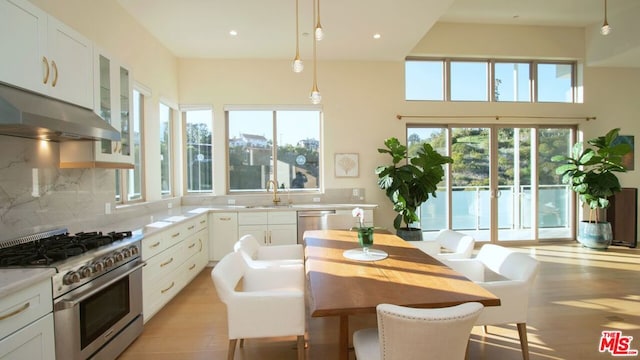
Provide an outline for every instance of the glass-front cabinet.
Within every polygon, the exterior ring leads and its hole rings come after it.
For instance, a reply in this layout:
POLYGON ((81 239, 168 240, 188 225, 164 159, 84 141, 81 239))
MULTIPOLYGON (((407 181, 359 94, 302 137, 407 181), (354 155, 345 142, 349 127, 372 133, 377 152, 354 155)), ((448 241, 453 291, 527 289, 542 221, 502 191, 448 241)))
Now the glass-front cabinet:
POLYGON ((125 66, 97 49, 95 69, 97 73, 93 76, 96 81, 96 113, 115 128, 121 132, 121 141, 102 140, 95 142, 95 160, 99 162, 131 164, 133 168, 133 159, 131 151, 131 139, 130 122, 132 90, 132 81, 130 70, 125 66))

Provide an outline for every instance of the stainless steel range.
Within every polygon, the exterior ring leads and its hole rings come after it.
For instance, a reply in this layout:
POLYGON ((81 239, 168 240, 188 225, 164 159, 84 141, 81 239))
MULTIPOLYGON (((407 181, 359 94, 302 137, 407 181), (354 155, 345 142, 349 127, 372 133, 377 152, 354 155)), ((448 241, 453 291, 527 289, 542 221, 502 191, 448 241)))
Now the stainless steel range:
POLYGON ((114 232, 108 233, 96 232, 69 234, 65 228, 0 243, 0 267, 53 267, 58 271, 52 280, 53 290, 54 321, 56 340, 56 358, 65 360, 114 359, 140 335, 143 326, 142 311, 142 268, 144 264, 140 255, 140 245, 141 235, 135 235, 130 232, 114 232))

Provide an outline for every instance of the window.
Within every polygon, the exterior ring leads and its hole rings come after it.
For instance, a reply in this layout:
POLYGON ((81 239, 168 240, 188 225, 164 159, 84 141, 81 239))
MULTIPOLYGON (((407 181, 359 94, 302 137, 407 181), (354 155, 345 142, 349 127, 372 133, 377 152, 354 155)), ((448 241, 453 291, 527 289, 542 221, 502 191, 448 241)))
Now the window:
POLYGON ((185 180, 187 193, 195 193, 212 192, 213 188, 213 184, 212 179, 213 175, 212 138, 212 109, 190 109, 182 111, 183 117, 183 125, 185 133, 185 150, 186 178, 185 180))
POLYGON ((504 62, 496 62, 494 66, 494 97, 495 101, 513 102, 517 101, 522 102, 531 102, 530 63, 504 62))
POLYGON ((451 100, 456 101, 488 101, 488 63, 485 61, 481 62, 471 61, 452 61, 450 66, 451 96, 451 100))
POLYGON ((485 60, 428 59, 408 58, 405 62, 405 100, 509 102, 561 102, 568 103, 581 102, 576 95, 577 79, 577 64, 573 62, 512 61, 491 59, 485 60))
POLYGON ((408 61, 405 63, 406 81, 406 100, 429 100, 444 101, 444 62, 441 60, 426 61, 408 61))
POLYGON ((561 64, 541 63, 537 65, 537 98, 538 102, 573 102, 573 91, 574 85, 573 68, 573 64, 561 64))
POLYGON ((171 153, 172 153, 171 147, 172 137, 172 109, 161 102, 159 108, 160 132, 160 159, 161 181, 161 192, 162 196, 168 196, 172 195, 171 153))
POLYGON ((266 190, 267 181, 275 180, 280 188, 287 188, 293 191, 320 190, 320 125, 321 113, 315 106, 308 109, 249 109, 229 110, 225 113, 227 118, 229 169, 229 192, 253 192, 266 190))
POLYGON ((144 112, 144 95, 134 88, 133 93, 133 104, 131 123, 133 130, 132 138, 133 146, 133 153, 134 169, 128 170, 124 170, 116 169, 116 202, 121 203, 126 203, 140 201, 144 201, 143 184, 143 165, 142 161, 143 157, 142 151, 143 151, 142 141, 144 112), (123 199, 121 195, 124 193, 128 195, 123 199))

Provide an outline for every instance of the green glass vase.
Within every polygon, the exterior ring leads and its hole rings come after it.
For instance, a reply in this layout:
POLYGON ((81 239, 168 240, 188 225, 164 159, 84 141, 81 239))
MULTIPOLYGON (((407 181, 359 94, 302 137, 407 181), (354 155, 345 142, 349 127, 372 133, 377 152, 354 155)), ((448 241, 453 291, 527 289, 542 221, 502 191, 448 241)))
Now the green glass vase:
POLYGON ((373 235, 374 233, 373 228, 369 227, 364 227, 366 228, 357 228, 359 244, 362 247, 363 251, 367 252, 369 248, 373 245, 373 235))

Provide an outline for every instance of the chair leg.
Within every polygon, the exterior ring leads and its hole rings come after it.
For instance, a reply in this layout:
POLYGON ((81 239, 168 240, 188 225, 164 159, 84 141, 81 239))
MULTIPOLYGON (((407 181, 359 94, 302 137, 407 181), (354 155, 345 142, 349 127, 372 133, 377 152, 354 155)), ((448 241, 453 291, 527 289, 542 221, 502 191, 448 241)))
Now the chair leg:
POLYGON ((298 360, 304 360, 305 358, 305 340, 304 335, 299 335, 297 338, 297 348, 298 360))
POLYGON ((227 360, 233 360, 234 358, 235 351, 237 340, 238 339, 230 339, 229 343, 228 354, 227 360))
POLYGON ((523 358, 523 360, 529 360, 529 353, 527 335, 526 323, 518 323, 517 326, 520 340, 523 358))

